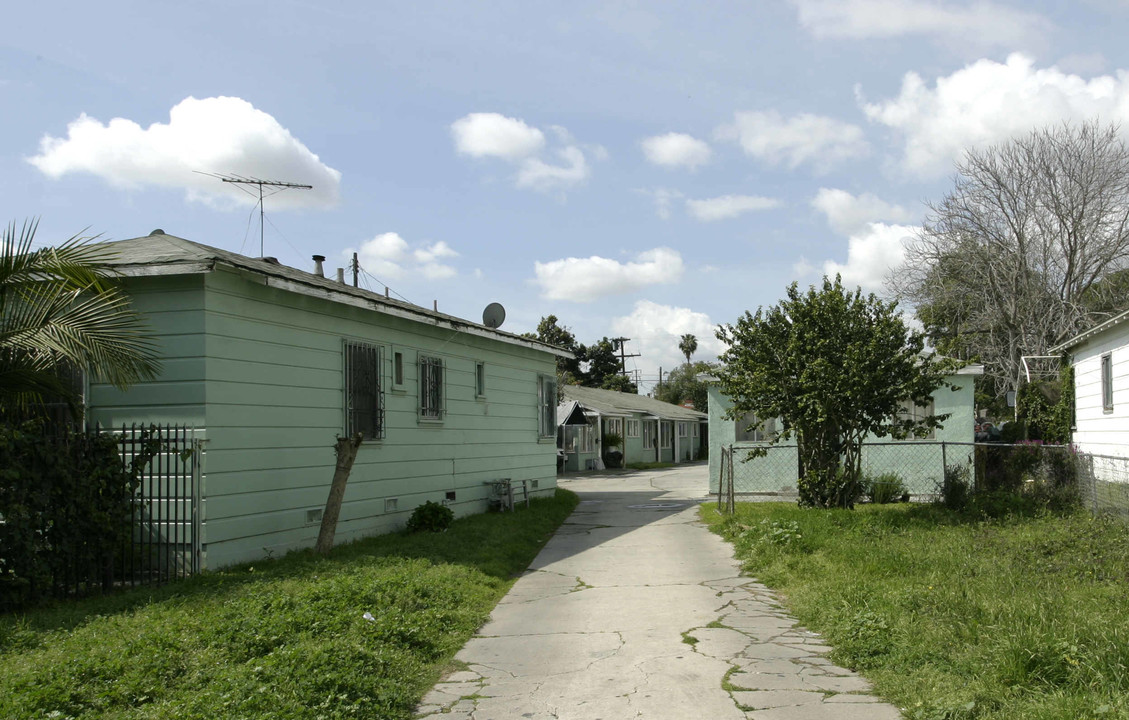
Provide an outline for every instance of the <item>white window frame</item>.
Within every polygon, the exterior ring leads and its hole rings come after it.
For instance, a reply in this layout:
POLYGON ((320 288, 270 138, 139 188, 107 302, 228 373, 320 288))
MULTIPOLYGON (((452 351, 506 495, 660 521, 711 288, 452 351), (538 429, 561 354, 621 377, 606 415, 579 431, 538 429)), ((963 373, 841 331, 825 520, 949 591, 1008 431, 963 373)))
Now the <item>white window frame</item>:
POLYGON ((686 422, 678 422, 678 438, 686 438, 690 437, 688 423, 686 422))
POLYGON ((554 376, 539 374, 537 378, 538 438, 556 438, 556 430, 557 383, 554 376))
POLYGON ((624 422, 622 418, 605 418, 605 433, 613 433, 618 434, 621 438, 625 437, 624 432, 624 422))
POLYGON ((406 392, 407 388, 405 375, 406 357, 406 353, 403 348, 393 347, 391 351, 390 368, 391 379, 390 386, 393 392, 401 393, 406 392))
POLYGON ((476 399, 482 399, 486 397, 486 363, 481 361, 475 363, 474 378, 475 395, 476 399))
POLYGON ((1112 352, 1108 352, 1100 355, 1100 374, 1102 406, 1104 413, 1112 413, 1114 409, 1113 390, 1112 352))
POLYGON ((641 436, 640 425, 640 420, 636 419, 626 419, 625 426, 626 432, 625 437, 633 438, 637 438, 641 436))
POLYGON ((583 453, 591 454, 596 452, 596 446, 595 437, 596 435, 595 428, 591 425, 578 426, 578 452, 583 453))
POLYGON ((674 426, 673 422, 665 421, 660 421, 659 425, 660 445, 662 449, 669 449, 673 447, 673 442, 674 426))
POLYGON ((658 422, 651 420, 643 420, 642 432, 643 444, 644 449, 655 449, 657 445, 657 434, 658 422))
POLYGON ((735 442, 754 442, 758 443, 771 442, 777 434, 775 417, 763 421, 754 413, 750 412, 735 421, 735 442))
MULTIPOLYGON (((896 417, 899 420, 905 420, 909 419, 918 422, 934 414, 935 408, 935 400, 931 397, 928 405, 919 405, 907 400, 902 402, 896 417)), ((900 440, 902 441, 929 440, 935 439, 935 428, 928 428, 928 432, 925 436, 919 437, 914 434, 900 440)))

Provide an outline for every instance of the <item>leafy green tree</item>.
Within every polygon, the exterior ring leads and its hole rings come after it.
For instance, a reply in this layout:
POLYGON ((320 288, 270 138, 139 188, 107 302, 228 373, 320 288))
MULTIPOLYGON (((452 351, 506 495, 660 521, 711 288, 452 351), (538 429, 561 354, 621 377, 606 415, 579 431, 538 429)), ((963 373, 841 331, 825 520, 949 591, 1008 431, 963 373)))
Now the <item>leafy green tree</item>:
MULTIPOLYGON (((560 325, 558 317, 552 314, 541 318, 539 322, 535 333, 523 333, 522 337, 551 344, 577 354, 580 349, 575 336, 568 327, 560 325)), ((578 384, 581 375, 579 358, 567 358, 557 357, 557 373, 558 385, 578 384)))
POLYGON ((637 386, 630 378, 625 375, 619 374, 605 376, 599 388, 632 394, 638 394, 638 390, 637 386))
POLYGON ((706 412, 708 405, 708 384, 698 379, 698 375, 704 373, 714 373, 718 370, 715 364, 704 362, 696 362, 678 367, 670 372, 662 385, 657 387, 655 391, 655 397, 664 402, 679 405, 688 402, 692 403, 695 410, 706 412))
POLYGON ((61 380, 60 369, 68 365, 86 370, 96 378, 120 388, 154 377, 160 368, 157 351, 139 315, 131 308, 128 297, 117 287, 105 262, 110 258, 106 247, 78 235, 55 247, 32 249, 38 222, 25 222, 19 231, 13 222, 4 230, 0 250, 0 409, 5 415, 24 413, 49 398, 61 397, 74 405, 73 390, 61 380))
POLYGON ((689 365, 691 356, 698 349, 698 343, 696 337, 692 334, 685 334, 681 336, 679 344, 679 349, 686 358, 686 364, 689 365))
POLYGON ((605 336, 600 340, 590 345, 581 345, 578 354, 582 369, 580 377, 580 385, 597 388, 603 387, 606 379, 621 374, 621 367, 620 360, 616 353, 617 348, 614 342, 605 336))
POLYGON ((798 448, 800 504, 819 507, 852 507, 860 492, 861 444, 867 435, 903 437, 910 435, 923 436, 947 417, 934 415, 917 421, 898 416, 905 403, 927 404, 933 391, 942 385, 949 365, 923 353, 924 335, 906 328, 895 303, 845 290, 838 275, 833 282, 825 277, 821 288, 801 293, 795 282, 788 288, 786 299, 769 309, 759 308, 754 316, 747 311, 734 325, 720 325, 716 336, 728 347, 721 355, 720 389, 734 401, 728 417, 739 418, 753 411, 760 418, 780 418, 782 427, 773 444, 794 437, 798 448))

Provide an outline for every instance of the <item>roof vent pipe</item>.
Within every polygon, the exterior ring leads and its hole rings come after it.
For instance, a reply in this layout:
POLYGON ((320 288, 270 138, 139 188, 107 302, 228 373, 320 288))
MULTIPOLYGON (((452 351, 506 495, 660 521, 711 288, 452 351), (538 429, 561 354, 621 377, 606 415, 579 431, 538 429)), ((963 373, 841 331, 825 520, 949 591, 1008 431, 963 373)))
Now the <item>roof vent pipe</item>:
POLYGON ((336 268, 336 276, 337 282, 342 283, 340 284, 345 284, 344 268, 336 268))
POLYGON ((314 274, 320 277, 324 277, 323 263, 326 258, 322 255, 313 255, 312 258, 315 264, 314 270, 314 274))

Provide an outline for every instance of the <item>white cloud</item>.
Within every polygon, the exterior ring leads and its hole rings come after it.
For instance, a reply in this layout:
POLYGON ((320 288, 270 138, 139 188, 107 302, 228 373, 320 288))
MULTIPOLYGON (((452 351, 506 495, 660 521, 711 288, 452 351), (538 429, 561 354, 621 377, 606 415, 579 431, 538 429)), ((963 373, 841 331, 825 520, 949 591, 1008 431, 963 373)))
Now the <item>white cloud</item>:
POLYGON ((776 199, 756 196, 734 195, 725 195, 720 197, 700 200, 688 199, 686 203, 688 211, 697 219, 704 222, 735 218, 742 214, 747 212, 778 208, 782 203, 776 199))
POLYGON ((535 189, 544 191, 572 186, 584 181, 589 175, 589 167, 582 151, 577 146, 568 146, 557 151, 557 156, 565 163, 561 165, 551 165, 536 157, 526 159, 519 170, 516 183, 518 187, 535 189))
POLYGON ((769 164, 784 164, 794 169, 802 164, 811 164, 819 171, 825 171, 837 163, 866 155, 870 150, 860 127, 831 118, 805 113, 785 119, 777 111, 749 111, 736 113, 734 123, 719 127, 715 133, 719 139, 739 142, 747 155, 769 164))
POLYGON ((457 253, 444 240, 414 248, 396 232, 380 233, 357 248, 348 248, 342 252, 342 258, 351 259, 353 252, 357 252, 361 267, 382 281, 406 279, 415 273, 429 280, 449 278, 458 273, 453 266, 439 262, 441 258, 458 257, 457 253))
POLYGON ((313 185, 313 190, 290 190, 271 197, 271 209, 306 207, 326 208, 337 204, 341 173, 327 166, 273 117, 245 101, 236 97, 187 98, 171 108, 168 123, 152 123, 147 129, 126 118, 115 118, 105 124, 84 114, 68 125, 66 139, 45 135, 40 142, 39 154, 27 160, 51 179, 74 173, 91 173, 116 186, 129 189, 155 186, 187 190, 190 199, 208 201, 223 199, 252 205, 259 200, 228 184, 199 172, 228 174, 313 185))
MULTIPOLYGON (((479 158, 490 157, 501 159, 516 166, 515 185, 520 188, 527 188, 545 192, 565 189, 581 183, 590 176, 590 168, 585 153, 566 128, 553 124, 547 128, 558 145, 552 152, 561 164, 547 161, 542 157, 547 148, 546 135, 542 130, 528 125, 522 120, 495 113, 471 113, 452 123, 451 128, 457 153, 479 158)), ((587 149, 598 160, 607 159, 607 150, 597 144, 587 149)))
POLYGON ((630 293, 652 284, 672 283, 680 279, 684 269, 683 260, 677 251, 667 248, 657 248, 638 254, 636 262, 621 263, 616 260, 595 256, 587 258, 568 258, 542 263, 535 263, 535 281, 541 288, 542 296, 548 299, 590 302, 612 295, 630 293))
POLYGON ((1089 80, 1054 68, 1038 69, 1031 58, 1021 54, 1012 54, 1002 63, 984 59, 971 64, 946 77, 939 77, 931 88, 917 73, 906 73, 898 97, 877 103, 864 103, 863 108, 869 119, 895 130, 904 142, 901 162, 907 172, 934 177, 951 172, 953 162, 966 148, 979 148, 1027 133, 1033 129, 1065 122, 1076 122, 1098 118, 1104 122, 1120 122, 1124 131, 1129 120, 1129 72, 1122 70, 1113 75, 1096 76, 1089 80))
POLYGON ((823 273, 830 277, 840 273, 845 287, 852 288, 858 284, 866 292, 883 293, 885 279, 890 272, 903 264, 906 244, 918 229, 912 226, 872 223, 863 230, 851 236, 848 241, 848 256, 845 265, 832 261, 826 261, 823 266, 823 273))
POLYGON ((848 236, 864 231, 870 223, 878 221, 906 222, 912 219, 911 214, 900 206, 887 203, 867 192, 856 196, 840 189, 821 188, 810 204, 825 215, 830 226, 838 233, 848 236))
POLYGON ((793 276, 797 279, 804 277, 815 271, 815 267, 802 255, 792 267, 793 276))
POLYGON ((657 376, 659 366, 666 372, 686 362, 678 347, 682 334, 694 334, 699 347, 692 357, 692 361, 713 361, 724 348, 715 335, 716 325, 707 314, 686 308, 663 305, 647 300, 638 300, 629 315, 613 318, 611 325, 617 335, 631 338, 632 351, 640 353, 642 362, 646 365, 643 369, 645 374, 657 376))
POLYGON ((457 152, 475 157, 497 157, 509 160, 516 160, 538 153, 546 143, 543 132, 519 119, 507 117, 497 113, 470 113, 451 124, 457 152))
POLYGON ((646 159, 654 164, 669 167, 683 167, 694 169, 709 162, 712 155, 712 151, 709 145, 703 141, 686 134, 670 132, 666 134, 647 138, 640 142, 646 159))
POLYGON ((885 39, 909 35, 931 36, 954 44, 977 47, 999 47, 1011 49, 1041 45, 1052 27, 1050 22, 1040 15, 985 0, 961 3, 926 0, 791 0, 797 9, 801 25, 818 38, 885 39))

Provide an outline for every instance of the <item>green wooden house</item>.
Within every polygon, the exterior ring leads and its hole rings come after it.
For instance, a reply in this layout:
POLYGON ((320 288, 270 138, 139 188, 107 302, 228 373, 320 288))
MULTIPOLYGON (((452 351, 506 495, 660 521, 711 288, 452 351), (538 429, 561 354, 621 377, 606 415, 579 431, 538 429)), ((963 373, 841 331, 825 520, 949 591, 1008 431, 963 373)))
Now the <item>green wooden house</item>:
POLYGON ((560 390, 562 402, 556 414, 560 425, 558 444, 563 454, 563 471, 570 472, 597 469, 608 447, 603 436, 614 432, 624 440, 617 449, 623 454, 623 463, 650 462, 682 463, 698 459, 700 452, 707 440, 708 414, 691 409, 663 402, 648 396, 572 385, 567 385, 560 390), (574 415, 578 408, 589 421, 586 425, 567 422, 574 415))
POLYGON ((313 273, 287 267, 270 258, 251 258, 157 232, 144 237, 107 244, 117 253, 114 262, 136 307, 147 318, 164 358, 161 376, 123 392, 106 385, 92 384, 87 399, 89 421, 105 424, 171 422, 190 424, 204 441, 198 523, 204 567, 211 568, 313 545, 335 465, 335 438, 359 432, 365 437, 350 478, 337 530, 338 543, 400 528, 414 508, 428 500, 446 503, 459 515, 486 510, 494 480, 525 481, 535 494, 552 493, 555 486, 555 359, 567 351, 365 290, 322 275, 320 259, 313 273))
MULTIPOLYGON (((870 436, 864 440, 862 451, 862 467, 864 474, 873 477, 889 473, 897 475, 912 495, 921 496, 931 495, 943 479, 945 466, 971 466, 975 419, 974 381, 984 370, 982 365, 970 364, 945 377, 946 385, 935 390, 927 406, 903 405, 902 416, 919 418, 931 415, 947 415, 942 427, 936 428, 926 437, 900 440, 870 436)), ((721 449, 734 449, 732 468, 737 492, 764 494, 795 495, 798 472, 798 456, 794 439, 774 445, 773 440, 779 430, 778 419, 760 420, 752 414, 736 419, 727 416, 734 402, 718 388, 715 377, 702 376, 709 383, 710 493, 717 492, 724 467, 729 461, 721 449), (741 450, 760 446, 768 447, 765 457, 748 459, 748 453, 741 450)))

